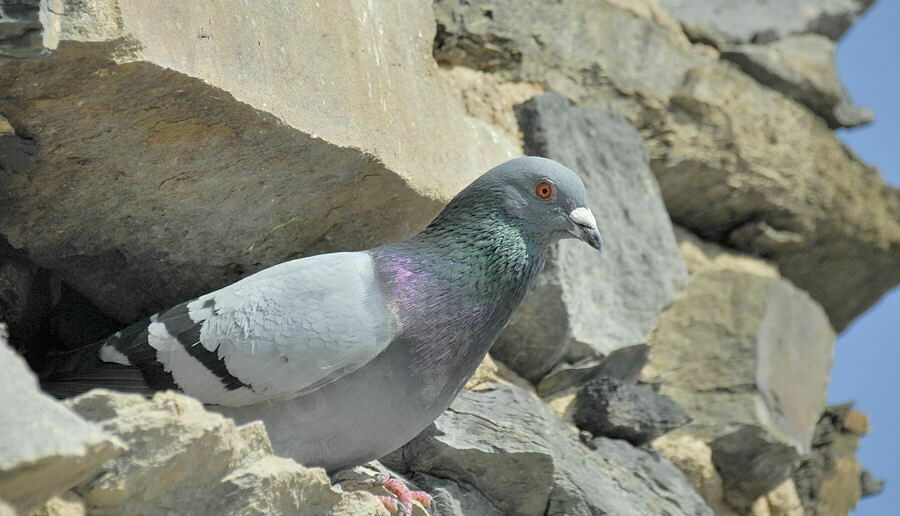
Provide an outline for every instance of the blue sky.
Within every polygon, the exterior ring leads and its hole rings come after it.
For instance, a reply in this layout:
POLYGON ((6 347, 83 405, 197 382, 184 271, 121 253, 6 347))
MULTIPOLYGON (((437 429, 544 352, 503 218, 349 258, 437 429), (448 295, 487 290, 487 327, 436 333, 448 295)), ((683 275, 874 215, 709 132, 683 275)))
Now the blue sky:
MULTIPOLYGON (((879 304, 853 323, 838 339, 829 396, 829 403, 839 403, 855 399, 857 408, 870 416, 871 433, 862 439, 859 456, 864 467, 888 482, 884 494, 862 500, 853 514, 862 516, 896 514, 900 505, 900 385, 900 289, 893 289, 879 304)), ((839 131, 839 136, 865 161, 878 167, 888 183, 900 187, 900 29, 900 0, 878 0, 840 42, 837 55, 839 73, 855 102, 875 110, 876 121, 868 126, 848 131, 839 131)))

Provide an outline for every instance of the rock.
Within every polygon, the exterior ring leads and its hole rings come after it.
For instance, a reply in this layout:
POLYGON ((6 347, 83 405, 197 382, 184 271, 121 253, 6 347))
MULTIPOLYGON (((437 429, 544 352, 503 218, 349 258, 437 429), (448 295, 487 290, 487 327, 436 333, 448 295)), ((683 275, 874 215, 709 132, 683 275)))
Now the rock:
POLYGON ((79 496, 71 491, 52 498, 38 510, 32 512, 27 516, 87 516, 87 509, 83 501, 79 496))
POLYGON ((339 515, 387 514, 381 503, 368 493, 343 493, 332 486, 322 468, 306 468, 290 460, 274 456, 264 426, 258 421, 238 428, 230 419, 205 411, 198 401, 174 392, 158 393, 148 400, 140 396, 95 389, 65 403, 83 417, 98 424, 128 444, 129 452, 104 464, 102 474, 78 486, 77 490, 91 510, 125 515, 170 512, 182 514, 248 514, 252 513, 293 514, 301 513, 339 515))
POLYGON ((644 342, 657 323, 659 312, 676 298, 686 279, 686 268, 677 250, 668 218, 653 177, 646 164, 646 151, 639 133, 620 116, 603 109, 572 107, 558 94, 544 94, 518 107, 518 115, 524 132, 526 153, 549 157, 580 171, 591 200, 590 207, 598 221, 605 244, 604 252, 599 259, 573 241, 564 241, 550 251, 544 272, 493 348, 494 355, 527 379, 537 381, 565 354, 575 359, 609 353, 615 349, 644 342))
POLYGON ((161 18, 158 9, 133 0, 74 3, 72 12, 63 19, 61 48, 45 60, 0 60, 0 88, 4 93, 3 113, 17 130, 35 142, 34 167, 16 176, 0 191, 0 231, 14 248, 27 250, 34 263, 53 272, 123 324, 224 285, 280 261, 325 251, 362 249, 408 236, 425 225, 447 200, 477 175, 522 151, 514 137, 466 114, 461 102, 451 94, 430 54, 435 22, 430 4, 412 1, 370 6, 342 0, 323 8, 308 3, 265 10, 181 3, 161 18), (245 30, 254 24, 256 39, 245 30))
POLYGON ((727 47, 721 54, 723 58, 733 62, 758 81, 805 105, 827 122, 831 128, 853 127, 870 123, 875 117, 870 110, 853 105, 837 74, 835 59, 835 43, 826 37, 815 34, 805 34, 785 38, 767 45, 744 44, 727 47))
POLYGON ((869 433, 869 429, 868 416, 856 410, 849 410, 843 417, 841 422, 843 429, 850 432, 861 436, 869 433))
POLYGON ((0 58, 24 58, 40 56, 57 47, 60 27, 60 16, 63 12, 63 0, 14 0, 0 4, 0 58))
POLYGON ((651 443, 652 449, 673 463, 685 476, 712 509, 717 516, 735 516, 733 509, 725 502, 722 480, 712 461, 712 451, 708 444, 702 440, 684 432, 676 431, 662 436, 656 439, 651 443))
POLYGON ((710 443, 713 462, 722 478, 725 497, 733 505, 739 508, 749 508, 757 498, 775 489, 789 477, 795 465, 799 462, 800 456, 796 448, 778 438, 766 429, 754 426, 746 426, 736 431, 719 437, 710 443))
POLYGON ((861 485, 861 497, 867 497, 879 494, 884 491, 885 484, 885 480, 875 478, 873 474, 867 470, 862 470, 860 481, 861 485))
POLYGON ((579 392, 575 403, 574 422, 578 427, 595 435, 625 440, 635 445, 642 445, 672 430, 690 422, 690 417, 669 397, 655 392, 649 385, 632 385, 613 378, 599 377, 589 382, 579 392))
POLYGON ((9 504, 1 499, 0 500, 0 516, 17 516, 17 511, 9 504))
MULTIPOLYGON (((627 117, 646 137, 654 170, 672 220, 712 240, 726 243, 776 262, 783 274, 822 304, 839 331, 900 281, 900 193, 848 150, 821 119, 804 106, 755 81, 731 63, 721 61, 703 45, 690 45, 681 33, 605 1, 574 0, 570 2, 442 0, 434 4, 438 28, 434 53, 439 62, 490 71, 508 80, 535 81, 579 104, 609 107, 627 117), (579 34, 578 44, 573 45, 559 34, 579 34)), ((869 0, 840 0, 832 4, 813 3, 800 28, 813 21, 822 28, 827 20, 851 19, 869 0)), ((736 15, 744 21, 784 19, 791 24, 792 14, 804 10, 797 1, 752 3, 728 0, 721 6, 765 7, 769 16, 736 15)), ((681 4, 711 15, 718 12, 701 1, 681 4)), ((837 104, 838 112, 850 109, 846 103, 837 104)))
POLYGON ((837 41, 861 13, 872 4, 874 0, 761 0, 750 2, 739 0, 658 0, 662 5, 684 24, 686 30, 693 38, 709 41, 720 46, 730 43, 765 43, 778 40, 792 34, 813 33, 821 34, 837 41))
POLYGON ((0 412, 3 416, 3 425, 0 431, 0 498, 24 514, 96 473, 101 463, 126 451, 123 443, 77 415, 40 391, 36 379, 21 358, 7 346, 4 326, 0 323, 0 381, 0 412))
POLYGON ((637 381, 642 370, 648 361, 649 348, 645 343, 617 349, 602 360, 586 359, 575 364, 564 364, 553 371, 543 378, 537 386, 537 392, 542 398, 573 387, 580 387, 593 378, 604 377, 620 380, 625 383, 633 383, 637 381))
POLYGON ((442 64, 470 67, 506 78, 540 83, 546 89, 555 91, 574 101, 612 108, 637 123, 642 110, 633 100, 637 97, 652 102, 669 97, 680 85, 687 70, 710 59, 693 51, 682 31, 655 20, 650 11, 663 12, 649 6, 654 2, 573 0, 563 4, 538 0, 439 0, 433 3, 438 29, 434 44, 434 57, 442 64), (578 43, 574 44, 560 34, 578 34, 578 43))
POLYGON ((776 488, 758 499, 754 504, 751 510, 751 516, 804 516, 804 511, 803 506, 796 491, 796 487, 792 479, 787 479, 776 488))
POLYGON ((876 487, 872 482, 866 485, 864 472, 855 455, 858 447, 860 435, 843 425, 848 415, 853 412, 851 404, 826 407, 817 424, 813 444, 812 453, 800 463, 793 475, 806 515, 811 516, 818 514, 848 514, 867 490, 876 487))
POLYGON ((835 336, 821 307, 805 293, 778 276, 774 269, 757 259, 735 255, 721 249, 707 257, 692 238, 680 232, 681 248, 688 248, 695 255, 692 276, 683 296, 664 313, 651 341, 650 367, 663 375, 662 393, 667 394, 683 407, 694 420, 684 431, 711 444, 715 461, 732 502, 744 508, 786 479, 798 457, 809 453, 816 422, 824 405, 835 336))
POLYGON ((601 438, 592 440, 593 452, 579 441, 572 430, 560 420, 534 395, 518 387, 496 384, 495 389, 478 392, 463 391, 450 408, 425 432, 386 459, 391 467, 412 474, 416 481, 423 475, 439 476, 455 483, 464 490, 475 489, 497 510, 506 514, 567 514, 712 514, 681 473, 667 461, 648 451, 635 448, 623 441, 601 438))
POLYGON ((15 250, 0 236, 0 317, 8 326, 12 336, 10 344, 22 355, 43 355, 51 334, 46 323, 52 310, 54 289, 48 271, 40 269, 28 259, 26 253, 15 250))
POLYGON ((733 68, 722 64, 689 71, 681 91, 671 99, 670 114, 650 138, 652 164, 672 219, 710 240, 724 242, 775 261, 783 275, 805 290, 826 308, 833 326, 839 331, 900 280, 900 191, 886 185, 876 171, 860 162, 837 140, 828 127, 806 109, 765 88, 733 68))
POLYGON ((426 491, 433 497, 433 503, 429 510, 430 516, 467 516, 471 515, 486 516, 501 516, 505 513, 500 511, 483 495, 474 487, 468 484, 425 474, 416 474, 417 486, 426 491))

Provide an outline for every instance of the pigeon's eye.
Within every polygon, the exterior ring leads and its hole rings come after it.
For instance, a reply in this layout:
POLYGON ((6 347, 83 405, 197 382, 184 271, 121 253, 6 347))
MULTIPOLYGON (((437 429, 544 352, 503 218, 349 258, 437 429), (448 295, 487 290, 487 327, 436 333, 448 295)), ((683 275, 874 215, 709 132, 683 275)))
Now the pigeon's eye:
POLYGON ((541 182, 543 183, 538 184, 535 191, 536 195, 541 199, 546 199, 550 198, 553 192, 553 188, 551 184, 545 182, 541 182))

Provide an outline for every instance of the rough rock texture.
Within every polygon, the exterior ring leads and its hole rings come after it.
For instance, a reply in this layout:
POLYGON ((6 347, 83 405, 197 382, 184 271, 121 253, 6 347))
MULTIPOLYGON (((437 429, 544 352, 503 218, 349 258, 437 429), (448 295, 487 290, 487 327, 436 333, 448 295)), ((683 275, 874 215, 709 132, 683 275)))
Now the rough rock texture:
POLYGON ((604 238, 604 248, 601 256, 575 241, 564 241, 551 249, 542 275, 493 348, 494 355, 524 377, 538 381, 565 353, 574 358, 605 354, 618 348, 644 342, 657 323, 659 312, 676 298, 686 279, 686 268, 677 249, 669 221, 653 176, 647 165, 647 154, 639 133, 623 118, 607 110, 574 108, 560 95, 547 93, 517 107, 527 154, 549 157, 580 171, 590 197, 590 205, 604 238))
POLYGON ((665 312, 653 337, 649 368, 663 374, 662 391, 683 406, 694 420, 684 431, 711 443, 714 459, 732 502, 742 508, 786 479, 800 456, 809 453, 813 431, 824 404, 835 336, 821 307, 765 263, 718 249, 706 254, 703 246, 685 232, 679 232, 680 244, 691 265, 692 277, 682 298, 665 312))
POLYGON ((53 271, 104 310, 126 322, 236 280, 263 267, 301 255, 341 249, 358 249, 405 237, 426 223, 441 205, 477 174, 521 152, 514 138, 470 116, 441 84, 430 50, 434 24, 430 6, 417 2, 379 4, 370 8, 351 2, 329 2, 327 10, 309 4, 275 7, 265 13, 233 10, 215 2, 146 4, 140 1, 79 2, 72 16, 65 16, 61 49, 47 60, 0 60, 0 88, 5 94, 4 113, 19 135, 35 141, 35 162, 28 174, 17 174, 0 193, 5 212, 0 229, 14 248, 26 248, 36 264, 53 271), (316 31, 296 30, 295 20, 316 20, 316 31), (257 40, 242 28, 254 23, 257 40))
POLYGON ((685 30, 695 39, 700 39, 720 45, 727 43, 764 43, 777 40, 791 34, 806 33, 822 34, 833 40, 839 39, 862 12, 871 4, 874 0, 756 0, 749 2, 742 0, 657 0, 684 23, 685 30))
POLYGON ((813 441, 813 447, 811 455, 805 458, 793 474, 794 479, 807 516, 822 514, 847 514, 855 507, 860 497, 878 493, 880 489, 872 490, 874 478, 868 475, 869 493, 866 492, 866 475, 855 456, 861 434, 856 431, 863 430, 853 424, 855 420, 859 420, 864 415, 852 410, 852 404, 827 407, 818 423, 813 441))
POLYGON ((533 394, 516 387, 496 384, 494 389, 477 392, 464 391, 433 426, 386 460, 388 466, 413 475, 415 481, 427 485, 429 479, 437 476, 454 481, 468 492, 473 489, 496 509, 506 514, 536 515, 627 514, 713 514, 673 464, 652 453, 633 447, 624 441, 602 438, 594 439, 588 447, 533 394))
POLYGON ((853 105, 837 74, 835 59, 835 42, 825 37, 814 33, 788 37, 766 45, 745 44, 728 47, 722 53, 723 58, 733 62, 758 81, 805 105, 822 118, 832 127, 853 127, 869 123, 875 118, 871 110, 853 105))
POLYGON ((70 410, 62 406, 39 390, 36 379, 22 360, 6 344, 5 326, 0 324, 0 410, 3 422, 0 432, 0 497, 19 511, 26 512, 41 504, 47 499, 66 490, 95 473, 103 462, 124 452, 126 447, 120 440, 104 432, 96 425, 85 422, 70 410))
POLYGON ((576 0, 560 3, 537 0, 437 0, 433 5, 438 28, 434 44, 434 55, 438 62, 492 72, 501 77, 536 82, 574 101, 610 107, 637 123, 643 108, 634 101, 655 103, 668 98, 680 84, 687 70, 711 59, 692 50, 684 35, 639 14, 650 14, 649 2, 576 0))
POLYGON ((579 392, 574 406, 574 422, 578 427, 595 435, 625 440, 635 445, 642 445, 672 430, 690 422, 690 418, 680 406, 667 396, 657 393, 649 385, 633 385, 613 378, 601 377, 588 382, 579 392))
POLYGON ((900 192, 885 185, 877 172, 858 161, 831 133, 827 126, 805 109, 773 91, 762 88, 751 79, 722 64, 694 69, 688 74, 680 92, 672 98, 671 115, 654 148, 653 165, 672 218, 708 239, 723 241, 739 249, 751 251, 776 261, 783 275, 805 290, 825 307, 835 328, 840 329, 900 280, 900 192))
POLYGON ((561 364, 542 379, 536 387, 537 393, 542 396, 547 396, 574 387, 578 387, 585 384, 594 378, 603 377, 616 379, 626 383, 633 383, 637 381, 643 368, 648 363, 649 347, 643 344, 616 349, 601 361, 592 359, 586 359, 573 364, 561 364))
MULTIPOLYGON (((766 257, 779 264, 782 273, 823 305, 838 331, 900 281, 900 193, 846 149, 820 118, 803 106, 742 73, 737 67, 691 45, 681 33, 603 1, 574 0, 563 4, 538 1, 475 1, 441 0, 434 5, 439 28, 435 43, 435 57, 443 62, 494 72, 510 79, 536 81, 578 103, 611 107, 633 122, 647 139, 652 165, 672 219, 704 236, 766 257), (577 44, 560 34, 578 34, 577 44)), ((742 4, 764 6, 777 13, 776 2, 742 4)), ((711 11, 704 2, 690 4, 700 10, 711 11)), ((783 4, 796 10, 798 2, 783 4)), ((856 7, 839 12, 858 12, 856 7)), ((735 4, 728 13, 741 9, 735 4)))
POLYGON ((40 56, 57 47, 58 43, 60 26, 60 15, 63 11, 63 0, 12 0, 0 2, 0 58, 6 57, 21 58, 40 56))
POLYGON ((718 437, 710 443, 713 462, 722 478, 725 497, 732 505, 744 510, 750 507, 756 499, 775 489, 788 478, 801 457, 796 448, 766 429, 748 425, 734 432, 718 437))
POLYGON ((128 445, 130 451, 104 464, 100 475, 76 487, 76 491, 91 512, 113 514, 312 514, 346 515, 387 514, 379 502, 368 493, 343 493, 332 487, 323 469, 305 468, 290 460, 274 456, 263 425, 257 422, 237 428, 233 421, 206 411, 197 400, 172 392, 158 393, 150 401, 140 396, 95 390, 66 402, 72 409, 86 419, 98 423, 104 430, 117 436, 128 445))

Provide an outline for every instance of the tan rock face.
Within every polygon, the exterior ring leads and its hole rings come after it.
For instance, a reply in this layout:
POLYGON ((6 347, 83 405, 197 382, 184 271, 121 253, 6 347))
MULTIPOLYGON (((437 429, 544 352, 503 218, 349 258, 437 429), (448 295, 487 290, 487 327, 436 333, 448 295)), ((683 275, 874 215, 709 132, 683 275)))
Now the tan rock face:
POLYGON ((682 298, 664 313, 652 340, 650 367, 664 376, 662 391, 678 401, 695 419, 684 431, 711 444, 718 469, 723 474, 727 496, 737 507, 747 507, 759 496, 774 488, 787 477, 794 462, 800 455, 808 453, 816 422, 824 405, 834 334, 822 309, 804 293, 774 273, 772 269, 757 260, 724 252, 708 255, 681 232, 681 247, 690 250, 693 274, 682 298))
POLYGON ((652 164, 673 219, 710 239, 723 240, 742 250, 754 251, 778 263, 783 274, 823 304, 836 328, 840 329, 879 298, 888 289, 900 281, 900 250, 900 193, 885 185, 876 172, 858 161, 817 118, 801 107, 725 65, 701 67, 690 72, 679 92, 672 97, 671 114, 659 136, 651 139, 652 164))
POLYGON ((91 511, 120 514, 145 514, 149 511, 175 512, 181 514, 269 513, 274 514, 302 513, 338 515, 387 514, 379 502, 368 493, 343 493, 332 487, 323 469, 305 468, 290 460, 274 456, 263 425, 257 422, 237 428, 231 420, 206 411, 197 400, 172 392, 158 393, 150 401, 138 396, 95 390, 66 403, 83 417, 96 423, 128 444, 130 450, 119 459, 106 462, 100 475, 78 487, 78 491, 91 511))

